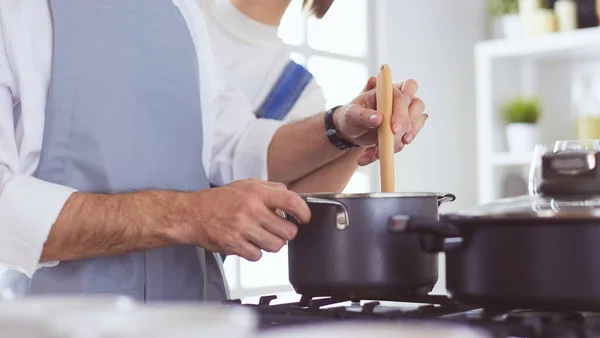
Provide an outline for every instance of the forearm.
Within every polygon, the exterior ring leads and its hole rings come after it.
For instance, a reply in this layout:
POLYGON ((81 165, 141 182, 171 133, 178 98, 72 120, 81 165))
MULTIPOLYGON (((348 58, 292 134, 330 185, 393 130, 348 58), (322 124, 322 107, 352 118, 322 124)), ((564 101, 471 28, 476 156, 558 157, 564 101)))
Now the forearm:
POLYGON ((357 160, 364 152, 364 148, 358 148, 344 154, 338 158, 322 167, 299 179, 289 185, 289 189, 299 193, 342 192, 355 172, 358 168, 357 160))
POLYGON ((269 146, 267 160, 268 166, 269 180, 289 184, 309 174, 342 156, 345 153, 331 144, 327 138, 324 125, 324 112, 303 120, 280 127, 274 135, 269 146))
POLYGON ((151 249, 174 244, 174 225, 181 221, 177 219, 177 200, 181 199, 182 193, 159 191, 148 191, 125 194, 115 195, 88 194, 84 193, 74 193, 67 201, 51 231, 43 249, 40 261, 62 261, 89 258, 151 249))

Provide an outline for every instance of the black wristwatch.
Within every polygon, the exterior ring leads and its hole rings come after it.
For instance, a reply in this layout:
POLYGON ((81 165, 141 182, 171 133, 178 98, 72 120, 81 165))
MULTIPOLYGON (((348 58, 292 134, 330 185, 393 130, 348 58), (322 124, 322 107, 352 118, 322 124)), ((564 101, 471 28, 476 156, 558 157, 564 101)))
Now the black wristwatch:
POLYGON ((333 115, 336 110, 342 106, 336 106, 325 113, 324 121, 326 133, 328 139, 333 145, 342 150, 349 150, 358 147, 357 145, 351 143, 344 140, 337 135, 336 127, 333 120, 333 115))

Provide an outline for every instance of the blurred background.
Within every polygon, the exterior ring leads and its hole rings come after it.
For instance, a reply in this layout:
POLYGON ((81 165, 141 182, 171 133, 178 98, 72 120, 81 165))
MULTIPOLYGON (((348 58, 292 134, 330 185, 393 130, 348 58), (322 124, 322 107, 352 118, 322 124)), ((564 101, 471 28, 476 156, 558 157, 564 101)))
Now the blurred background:
MULTIPOLYGON (((337 0, 325 18, 318 20, 302 14, 300 0, 294 0, 284 18, 279 34, 294 49, 293 58, 308 67, 324 90, 329 107, 347 102, 361 90, 368 76, 376 74, 380 63, 390 64, 395 82, 412 77, 420 83, 419 95, 425 102, 429 120, 416 141, 396 156, 396 190, 408 192, 422 191, 449 192, 458 195, 455 202, 444 205, 442 212, 449 212, 501 198, 527 193, 527 174, 535 144, 551 145, 558 139, 600 139, 600 31, 597 27, 600 0, 424 0, 337 0)), ((252 263, 233 257, 226 259, 225 268, 233 297, 255 302, 258 295, 275 294, 282 300, 296 298, 287 280, 287 253, 285 247, 280 253, 264 255, 260 262, 252 263)), ((367 192, 379 189, 378 168, 376 164, 359 170, 348 186, 346 192, 367 192)), ((441 263, 440 280, 433 293, 444 293, 445 280, 441 263)))

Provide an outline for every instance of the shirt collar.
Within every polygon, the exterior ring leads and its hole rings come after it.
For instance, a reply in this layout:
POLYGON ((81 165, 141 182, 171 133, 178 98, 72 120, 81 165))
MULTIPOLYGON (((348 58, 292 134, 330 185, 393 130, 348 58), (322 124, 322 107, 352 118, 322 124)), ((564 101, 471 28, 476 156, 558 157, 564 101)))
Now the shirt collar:
POLYGON ((241 12, 228 0, 214 0, 214 5, 212 9, 212 13, 216 20, 230 32, 246 40, 255 42, 266 43, 270 43, 275 41, 279 41, 278 32, 278 26, 274 25, 267 25, 254 20, 250 18, 241 12))

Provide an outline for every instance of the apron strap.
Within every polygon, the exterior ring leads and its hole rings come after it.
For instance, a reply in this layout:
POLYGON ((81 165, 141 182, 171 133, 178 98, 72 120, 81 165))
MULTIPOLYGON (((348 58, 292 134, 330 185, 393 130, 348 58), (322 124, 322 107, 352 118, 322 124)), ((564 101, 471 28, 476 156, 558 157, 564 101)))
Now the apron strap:
POLYGON ((298 64, 291 59, 283 70, 279 78, 273 87, 270 92, 256 112, 256 117, 278 120, 284 120, 308 84, 312 80, 313 75, 301 65, 298 64))

